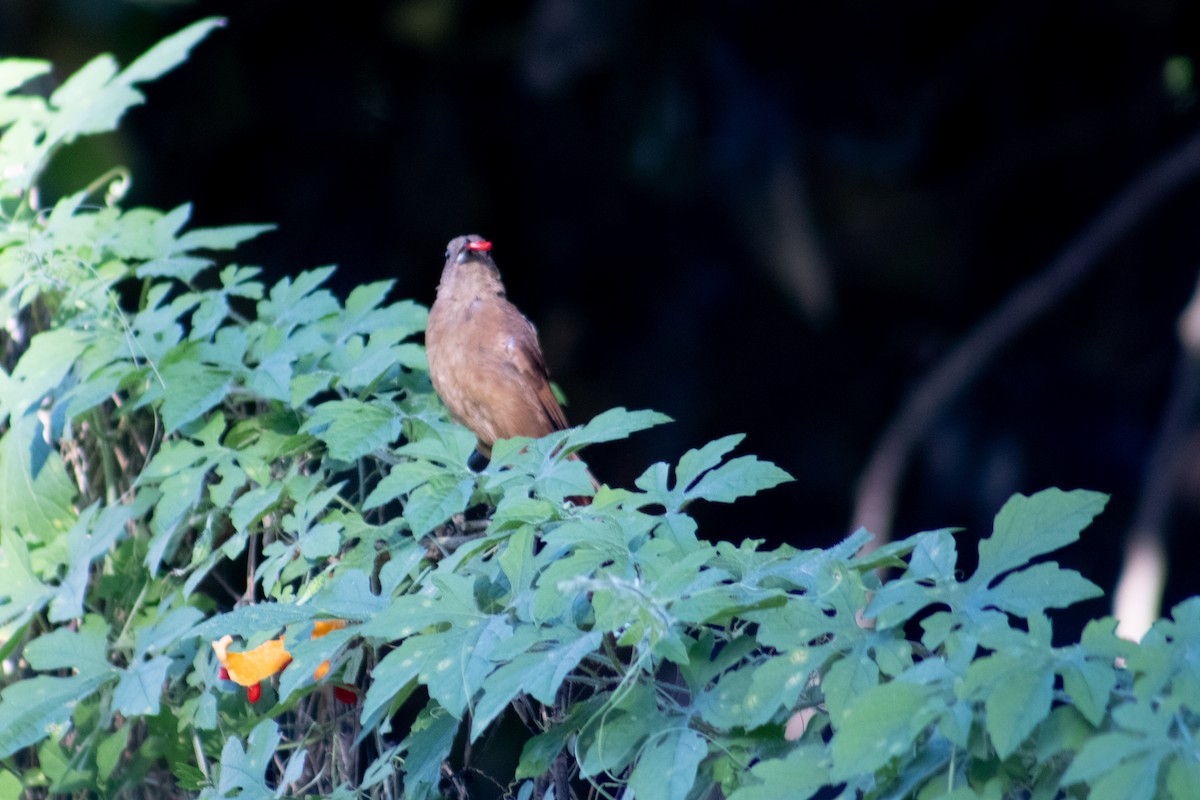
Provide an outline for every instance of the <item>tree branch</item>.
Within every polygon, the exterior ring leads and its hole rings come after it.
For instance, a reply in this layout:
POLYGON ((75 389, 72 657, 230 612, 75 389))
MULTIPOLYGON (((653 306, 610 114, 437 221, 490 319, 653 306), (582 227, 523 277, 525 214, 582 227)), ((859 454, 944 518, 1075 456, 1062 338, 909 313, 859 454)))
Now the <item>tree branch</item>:
POLYGON ((985 369, 999 352, 1039 317, 1057 305, 1067 293, 1083 280, 1107 250, 1145 219, 1162 200, 1200 173, 1200 131, 1145 170, 1094 218, 1042 272, 1022 284, 963 338, 933 370, 920 380, 880 438, 859 480, 851 527, 864 526, 875 534, 876 539, 865 547, 869 550, 888 540, 895 508, 898 486, 913 449, 922 441, 934 421, 985 369))

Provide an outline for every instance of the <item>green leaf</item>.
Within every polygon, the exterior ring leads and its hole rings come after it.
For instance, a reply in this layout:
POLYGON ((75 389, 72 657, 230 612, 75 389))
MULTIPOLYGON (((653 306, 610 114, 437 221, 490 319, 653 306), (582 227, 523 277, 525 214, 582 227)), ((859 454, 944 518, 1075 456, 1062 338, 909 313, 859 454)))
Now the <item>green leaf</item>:
POLYGON ((912 538, 915 542, 909 561, 906 577, 926 581, 932 580, 937 584, 952 584, 956 581, 957 561, 957 551, 952 529, 939 529, 918 534, 912 538))
POLYGON ((833 760, 831 776, 834 781, 845 781, 859 774, 875 772, 891 759, 909 751, 920 734, 940 714, 943 704, 940 698, 931 695, 929 688, 901 681, 891 681, 871 688, 851 699, 844 711, 832 742, 831 752, 833 760))
POLYGON ((213 408, 224 399, 231 385, 231 376, 227 370, 190 360, 170 363, 159 370, 165 396, 162 405, 163 422, 167 432, 175 432, 213 408))
POLYGON ((707 741, 697 732, 689 728, 676 728, 659 737, 654 737, 642 751, 629 780, 629 786, 638 800, 685 800, 694 785, 698 766, 708 753, 707 741))
POLYGON ((202 271, 212 266, 212 262, 207 259, 196 257, 177 256, 171 257, 155 257, 154 251, 142 255, 150 259, 139 265, 135 271, 135 275, 139 278, 167 277, 186 282, 191 282, 202 271))
POLYGON ((170 251, 172 255, 200 250, 232 250, 241 244, 266 232, 272 231, 277 227, 272 224, 253 225, 245 224, 243 225, 233 225, 211 228, 200 228, 189 230, 177 239, 170 251))
POLYGON ((1005 611, 1027 618, 1051 608, 1064 608, 1080 601, 1104 595, 1102 589, 1073 570, 1063 569, 1053 562, 1043 562, 1010 574, 995 587, 987 591, 987 602, 1005 611))
POLYGON ((101 677, 106 679, 113 673, 113 667, 108 663, 105 652, 106 626, 99 618, 90 615, 80 629, 58 628, 35 639, 25 647, 24 655, 30 666, 39 671, 70 669, 85 677, 101 677))
MULTIPOLYGON (((185 223, 190 213, 190 204, 184 204, 166 214, 155 209, 145 208, 134 208, 122 213, 102 240, 107 249, 118 258, 126 261, 156 259, 164 255, 168 250, 178 229, 185 223)), ((177 316, 197 302, 197 297, 187 295, 174 300, 169 307, 172 312, 178 312, 177 316)))
POLYGON ((745 439, 745 434, 732 434, 712 441, 700 448, 688 450, 680 459, 675 471, 678 485, 685 488, 690 486, 704 473, 720 464, 723 458, 745 439))
POLYGON ((24 748, 36 743, 60 730, 66 724, 78 703, 88 697, 112 677, 112 673, 106 674, 93 673, 66 677, 56 677, 41 675, 12 684, 0 692, 0 758, 5 758, 24 748))
POLYGON ((285 277, 272 287, 267 298, 258 304, 259 321, 271 325, 278 331, 286 334, 296 326, 312 322, 339 311, 338 303, 329 292, 315 290, 335 272, 333 266, 302 272, 293 279, 285 277))
POLYGON ((725 730, 751 726, 750 711, 758 713, 761 698, 752 696, 751 686, 754 678, 753 672, 748 669, 735 669, 724 674, 717 685, 709 688, 698 697, 695 705, 703 720, 718 729, 725 730))
POLYGON ((140 659, 146 656, 166 651, 184 639, 192 637, 192 629, 204 615, 199 609, 191 606, 181 606, 170 609, 169 604, 165 603, 158 607, 159 617, 139 628, 136 635, 135 657, 140 659))
POLYGON ((126 717, 145 716, 152 716, 159 713, 160 703, 167 672, 173 661, 167 656, 157 656, 148 660, 135 662, 129 669, 122 670, 120 680, 113 694, 113 708, 126 717))
POLYGON ((33 405, 38 404, 48 393, 60 391, 65 378, 82 355, 91 338, 87 333, 71 328, 60 328, 44 331, 33 336, 26 351, 22 355, 5 386, 3 395, 0 399, 0 425, 8 415, 21 416, 33 405))
POLYGON ((706 473, 692 486, 686 489, 687 500, 702 499, 712 502, 730 503, 742 497, 750 496, 783 483, 794 480, 787 472, 768 462, 760 461, 756 456, 744 456, 734 459, 706 473))
POLYGON ((120 79, 129 84, 153 80, 173 69, 185 61, 191 49, 202 40, 215 28, 226 25, 223 18, 211 17, 199 21, 164 39, 152 47, 127 67, 121 74, 120 79))
POLYGON ((192 320, 192 328, 188 337, 190 341, 198 342, 207 341, 228 316, 230 308, 225 293, 209 293, 203 297, 193 313, 192 320))
POLYGON ((456 716, 461 716, 469 701, 475 694, 492 668, 489 656, 498 641, 511 635, 511 629, 501 617, 492 617, 484 624, 468 624, 450 628, 443 632, 412 637, 400 647, 419 669, 418 676, 422 684, 426 685, 432 698, 443 708, 456 716))
POLYGON ((365 345, 359 336, 352 337, 341 350, 336 350, 330 360, 330 365, 338 374, 340 384, 348 390, 363 391, 373 386, 380 378, 394 369, 399 360, 399 340, 406 333, 399 329, 387 329, 370 334, 365 345))
POLYGON ((1136 676, 1133 693, 1143 702, 1156 702, 1155 697, 1169 687, 1175 702, 1186 702, 1194 710, 1195 702, 1183 699, 1200 696, 1200 670, 1196 666, 1200 661, 1200 597, 1191 597, 1173 607, 1169 615, 1173 618, 1156 621, 1139 646, 1128 654, 1128 667, 1136 676))
POLYGON ((313 610, 306 607, 276 602, 263 602, 238 608, 227 613, 214 616, 194 628, 189 635, 206 640, 218 639, 225 634, 236 636, 249 637, 262 632, 274 632, 287 625, 304 621, 310 621, 313 617, 313 610))
POLYGON ((359 285, 352 289, 345 303, 345 315, 344 328, 346 335, 372 331, 385 326, 386 314, 380 314, 379 307, 394 286, 395 280, 385 280, 359 285))
POLYGON ((248 738, 247 747, 243 748, 241 741, 235 737, 228 738, 222 750, 219 776, 217 788, 219 798, 234 796, 247 800, 265 800, 277 795, 266 782, 266 772, 272 761, 282 739, 278 726, 273 720, 265 719, 255 726, 248 738))
POLYGON ((828 710, 835 726, 840 725, 845 711, 854 703, 855 699, 876 688, 879 682, 879 669, 874 661, 865 657, 863 651, 856 649, 834 662, 822 678, 822 687, 824 691, 828 710))
POLYGON ((60 622, 82 616, 85 596, 91 571, 92 562, 106 554, 123 533, 134 512, 133 506, 123 505, 108 506, 97 514, 98 504, 93 504, 84 511, 66 536, 67 549, 70 559, 67 575, 63 579, 52 602, 48 619, 52 622, 60 622))
POLYGON ((209 485, 209 497, 213 505, 219 508, 228 508, 236 495, 246 484, 248 475, 244 470, 230 459, 223 459, 215 465, 215 472, 221 479, 209 485))
POLYGON ((78 135, 103 132, 114 129, 126 109, 143 101, 143 95, 129 87, 112 81, 117 72, 117 64, 111 55, 102 55, 94 58, 67 79, 50 96, 49 103, 57 111, 47 128, 50 142, 74 140, 78 135))
POLYGON ((619 773, 636 757, 639 745, 651 736, 658 735, 666 728, 680 725, 680 718, 669 716, 658 709, 655 701, 653 688, 645 683, 637 683, 621 696, 609 712, 591 717, 592 721, 581 731, 574 746, 581 773, 586 777, 604 772, 619 773))
POLYGON ((33 539, 48 542, 65 533, 76 520, 71 505, 76 493, 75 486, 67 475, 61 456, 46 443, 43 424, 34 413, 13 417, 9 430, 0 439, 0 529, 8 535, 15 530, 33 539))
POLYGON ((1109 498, 1101 493, 1079 490, 1067 492, 1054 488, 1041 491, 1032 496, 1014 495, 1004 506, 996 517, 992 536, 981 540, 979 547, 980 563, 972 582, 987 582, 1004 572, 1027 564, 1034 558, 1077 541, 1080 533, 1105 506, 1109 498))
POLYGON ((122 725, 118 730, 109 735, 102 738, 96 750, 96 758, 98 777, 103 781, 108 781, 120 760, 127 744, 131 725, 122 725))
POLYGON ((210 455, 205 448, 188 439, 177 439, 164 442, 161 448, 146 466, 141 475, 143 480, 159 480, 167 478, 183 470, 205 461, 210 455))
POLYGON ((1064 705, 1054 708, 1043 723, 1038 727, 1034 752, 1039 761, 1044 762, 1065 753, 1076 754, 1095 733, 1095 729, 1088 723, 1074 706, 1064 705))
POLYGON ((824 747, 810 745, 797 747, 783 758, 765 759, 754 765, 749 774, 762 783, 741 787, 729 796, 729 800, 773 800, 784 797, 794 800, 807 800, 831 781, 829 774, 829 759, 824 747))
POLYGON ((1107 711, 1111 693, 1117 684, 1117 674, 1110 663, 1104 663, 1094 660, 1080 660, 1061 669, 1064 690, 1071 699, 1075 707, 1092 725, 1099 727, 1107 711))
POLYGON ((448 520, 454 515, 464 511, 474 491, 475 481, 473 477, 457 478, 451 475, 438 475, 413 492, 409 497, 404 509, 404 516, 414 536, 419 538, 448 520))
MULTIPOLYGON (((498 617, 486 617, 477 611, 465 614, 455 610, 462 602, 449 592, 444 592, 436 608, 429 608, 425 619, 411 622, 411 628, 422 628, 437 618, 454 618, 456 622, 441 632, 410 636, 396 649, 386 655, 372 671, 372 682, 365 699, 363 713, 364 719, 383 707, 417 676, 428 688, 432 698, 451 704, 447 710, 457 715, 461 713, 467 702, 475 693, 492 667, 488 659, 489 651, 506 632, 507 625, 498 617)), ((379 614, 373 622, 363 627, 362 631, 366 636, 389 624, 380 624, 385 614, 379 614)), ((390 610, 401 604, 395 602, 390 610)))
POLYGON ((169 556, 186 516, 200 500, 209 466, 204 464, 198 467, 189 468, 169 477, 161 483, 162 497, 157 503, 151 523, 152 538, 145 559, 146 566, 155 573, 164 559, 169 556))
POLYGON ((426 800, 437 796, 436 791, 441 775, 441 765, 448 755, 459 727, 459 720, 431 700, 414 723, 410 733, 401 746, 408 752, 404 761, 404 798, 414 800, 426 800))
POLYGON ((512 590, 515 595, 525 591, 531 587, 536 576, 536 566, 534 558, 534 528, 529 525, 523 525, 508 538, 500 553, 498 560, 512 590))
POLYGON ((238 532, 246 531, 266 514, 276 506, 282 494, 283 488, 281 484, 276 483, 269 486, 252 489, 241 496, 234 502, 230 510, 230 520, 238 532))
POLYGON ((1009 671, 1004 679, 988 697, 985 704, 987 714, 986 727, 1000 757, 1005 758, 1014 752, 1033 731, 1048 716, 1053 695, 1054 673, 1032 665, 1030 669, 1018 669, 1009 671))
POLYGON ((1072 761, 1061 781, 1064 786, 1076 783, 1091 783, 1125 759, 1141 751, 1141 742, 1139 738, 1124 732, 1115 731, 1099 734, 1088 740, 1072 761))
POLYGON ((1049 714, 1053 694, 1054 674, 1045 655, 1032 647, 1019 632, 1013 632, 1014 643, 1002 650, 972 662, 960 687, 960 698, 985 696, 986 728, 999 755, 1003 758, 1011 754, 1049 714))
POLYGON ((345 646, 348 641, 359 633, 351 627, 334 630, 319 638, 311 639, 312 624, 302 624, 293 627, 288 633, 286 646, 293 660, 281 674, 279 685, 279 702, 285 702, 297 689, 314 683, 314 672, 324 661, 333 659, 336 653, 345 646), (297 634, 301 637, 298 641, 297 634))
POLYGON ((1200 762, 1181 754, 1175 754, 1169 761, 1167 771, 1166 785, 1168 796, 1177 798, 1186 796, 1200 785, 1200 762))
POLYGON ((741 497, 750 495, 792 479, 790 475, 774 465, 751 456, 739 457, 717 467, 720 459, 742 439, 743 435, 731 435, 714 441, 699 450, 690 450, 682 457, 676 471, 676 480, 673 489, 669 484, 668 467, 662 463, 654 464, 635 480, 635 485, 646 493, 646 504, 658 503, 664 505, 669 513, 678 512, 689 502, 700 498, 713 502, 732 502, 741 497))
POLYGON ((354 461, 375 451, 397 438, 400 432, 400 420, 392 410, 383 406, 352 399, 328 401, 316 407, 312 415, 301 427, 301 432, 310 433, 325 442, 330 456, 340 461, 354 461))
MULTIPOLYGON (((416 418, 409 418, 406 422, 406 436, 408 441, 396 451, 405 456, 431 461, 438 464, 455 467, 463 474, 468 474, 467 459, 475 447, 476 440, 473 434, 461 426, 447 421, 437 420, 430 422, 416 418)), ((496 462, 496 454, 494 450, 492 462, 496 462)))
POLYGON ((910 578, 903 578, 890 581, 874 596, 864 614, 865 618, 875 620, 877 629, 883 630, 891 629, 903 624, 926 607, 938 601, 937 591, 910 578))
POLYGON ((334 556, 339 552, 341 543, 341 531, 340 526, 330 523, 323 523, 313 527, 303 533, 297 543, 304 558, 315 561, 334 556))
POLYGON ((0 534, 0 575, 4 576, 0 584, 0 626, 7 626, 11 621, 13 629, 20 628, 49 601, 54 594, 54 589, 41 583, 33 573, 27 548, 21 537, 12 533, 0 534))
POLYGON ((367 768, 364 772, 362 781, 358 788, 362 790, 370 789, 395 774, 395 763, 402 744, 398 743, 383 751, 367 768))
MULTIPOLYGON (((1126 760, 1111 769, 1093 783, 1090 788, 1089 800, 1151 800, 1159 796, 1157 789, 1157 775, 1159 767, 1160 757, 1155 754, 1145 754, 1140 757, 1126 760)), ((1195 787, 1191 787, 1189 794, 1194 793, 1195 787)))
POLYGON ((825 655, 821 650, 799 649, 769 659, 754 669, 748 693, 743 704, 745 717, 741 724, 746 728, 753 728, 767 723, 781 710, 791 709, 808 683, 810 677, 824 659, 825 655))
MULTIPOLYGON (((359 569, 346 569, 332 577, 308 603, 314 608, 333 617, 352 620, 367 619, 387 607, 390 602, 386 572, 380 574, 380 579, 386 589, 381 595, 371 592, 371 576, 359 569)), ((392 559, 383 569, 399 564, 415 563, 422 551, 414 544, 404 552, 398 548, 392 551, 392 559)))
POLYGON ((566 439, 565 452, 573 452, 588 444, 612 441, 626 438, 633 433, 671 421, 667 415, 647 410, 631 411, 618 407, 601 413, 577 430, 572 430, 566 439))
POLYGON ((560 626, 543 635, 542 643, 536 650, 521 655, 497 669, 482 682, 483 695, 476 705, 471 737, 473 742, 517 695, 524 691, 547 706, 553 705, 559 688, 571 672, 587 656, 600 646, 604 634, 599 630, 583 633, 560 626))
POLYGON ((63 742, 55 738, 51 738, 39 743, 37 750, 37 760, 40 771, 49 781, 50 795, 59 795, 93 788, 96 781, 95 776, 90 767, 80 764, 77 759, 72 757, 73 753, 65 747, 63 742))
POLYGON ((392 466, 387 474, 369 494, 363 506, 364 510, 377 508, 409 492, 428 482, 431 478, 446 473, 445 468, 424 460, 403 461, 392 466))
POLYGON ((468 576, 439 571, 430 578, 417 594, 409 594, 398 597, 385 609, 364 626, 363 635, 383 637, 393 640, 404 638, 430 626, 448 623, 453 626, 478 625, 487 617, 479 610, 473 594, 473 582, 468 576))
POLYGON ((524 745, 516 770, 515 779, 538 777, 550 769, 555 759, 574 732, 565 723, 551 727, 546 731, 527 740, 524 745))
MULTIPOLYGON (((0 60, 0 96, 6 95, 34 78, 48 73, 51 68, 50 62, 42 60, 17 58, 7 58, 0 60)), ((0 125, 7 124, 7 120, 0 119, 0 125)))

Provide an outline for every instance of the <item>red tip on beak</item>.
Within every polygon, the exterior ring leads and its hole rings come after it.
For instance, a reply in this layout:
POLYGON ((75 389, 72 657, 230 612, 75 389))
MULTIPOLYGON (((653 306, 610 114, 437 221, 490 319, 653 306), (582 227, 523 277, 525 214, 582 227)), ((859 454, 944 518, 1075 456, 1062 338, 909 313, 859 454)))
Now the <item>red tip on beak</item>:
POLYGON ((490 241, 483 240, 467 243, 467 249, 472 251, 481 252, 487 252, 491 250, 493 245, 490 241))

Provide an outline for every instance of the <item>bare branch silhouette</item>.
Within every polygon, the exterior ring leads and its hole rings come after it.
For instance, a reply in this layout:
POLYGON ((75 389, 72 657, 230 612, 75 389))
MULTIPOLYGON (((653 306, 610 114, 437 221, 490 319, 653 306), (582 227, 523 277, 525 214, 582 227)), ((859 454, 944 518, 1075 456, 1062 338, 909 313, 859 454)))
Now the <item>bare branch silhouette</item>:
POLYGON ((1162 593, 1166 577, 1166 556, 1167 522, 1176 488, 1179 467, 1189 441, 1188 433, 1200 396, 1200 281, 1179 320, 1178 329, 1181 348, 1171 392, 1163 413, 1153 449, 1148 460, 1119 578, 1114 596, 1114 613, 1119 621, 1118 634, 1127 639, 1140 640, 1161 612, 1162 593))
POLYGON ((1070 243, 1043 271, 1022 284, 960 341, 935 368, 920 380, 881 436, 858 483, 851 527, 864 526, 877 536, 866 548, 873 548, 889 539, 899 483, 914 448, 919 444, 939 415, 976 379, 1002 349, 1042 315, 1060 303, 1064 296, 1084 279, 1106 251, 1147 217, 1165 198, 1200 174, 1200 131, 1144 171, 1111 202, 1070 243))

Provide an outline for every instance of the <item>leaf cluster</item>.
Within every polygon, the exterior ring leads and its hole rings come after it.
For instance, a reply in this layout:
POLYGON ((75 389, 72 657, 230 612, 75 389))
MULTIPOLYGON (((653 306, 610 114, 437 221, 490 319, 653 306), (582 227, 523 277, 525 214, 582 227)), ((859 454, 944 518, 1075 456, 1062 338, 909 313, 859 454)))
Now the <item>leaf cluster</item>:
POLYGON ((474 437, 449 421, 430 386, 421 345, 427 310, 410 301, 389 302, 389 282, 360 285, 343 301, 324 288, 333 268, 313 269, 267 286, 256 268, 216 260, 269 225, 188 229, 189 209, 120 208, 118 178, 102 203, 91 199, 103 182, 39 209, 35 181, 56 149, 80 136, 110 130, 141 96, 134 86, 178 65, 220 21, 205 20, 164 41, 124 70, 101 56, 45 98, 19 90, 50 67, 42 62, 0 61, 0 313, 4 318, 0 378, 0 793, 240 797, 461 796, 472 779, 521 799, 583 792, 643 798, 907 797, 1184 797, 1200 778, 1195 736, 1200 725, 1200 601, 1185 601, 1138 646, 1115 639, 1112 619, 1092 622, 1078 643, 1055 646, 1048 612, 1099 594, 1097 586, 1045 557, 1076 539, 1107 500, 1096 492, 1048 490, 1005 504, 969 578, 961 574, 952 530, 927 531, 861 556, 865 530, 824 551, 701 540, 690 510, 694 502, 732 502, 790 479, 782 469, 751 456, 731 456, 743 437, 727 436, 646 469, 629 489, 593 486, 575 453, 667 421, 657 412, 612 409, 580 427, 532 441, 499 442, 481 473, 467 466, 474 437), (255 703, 221 675, 211 642, 231 635, 247 650, 283 635, 290 662, 255 703), (510 730, 521 732, 506 769, 486 768, 471 754, 500 746, 510 730), (334 685, 356 693, 353 705, 334 702, 334 685), (346 622, 314 639, 318 620, 346 622))

